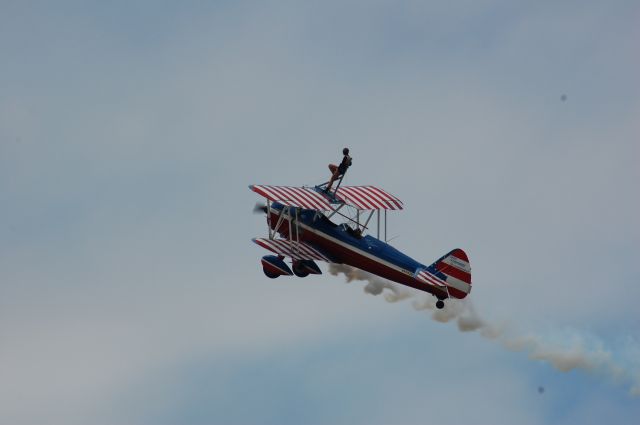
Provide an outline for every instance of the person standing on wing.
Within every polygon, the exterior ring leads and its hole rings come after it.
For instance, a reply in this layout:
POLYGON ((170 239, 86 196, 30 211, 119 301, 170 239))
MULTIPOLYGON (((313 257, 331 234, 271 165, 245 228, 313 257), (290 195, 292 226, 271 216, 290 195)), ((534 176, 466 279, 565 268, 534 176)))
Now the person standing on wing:
POLYGON ((349 155, 349 149, 345 147, 343 150, 343 154, 344 156, 339 166, 333 164, 329 164, 328 166, 332 174, 330 180, 326 189, 326 192, 330 192, 333 184, 335 180, 339 178, 340 176, 345 174, 347 170, 352 164, 352 159, 349 155))

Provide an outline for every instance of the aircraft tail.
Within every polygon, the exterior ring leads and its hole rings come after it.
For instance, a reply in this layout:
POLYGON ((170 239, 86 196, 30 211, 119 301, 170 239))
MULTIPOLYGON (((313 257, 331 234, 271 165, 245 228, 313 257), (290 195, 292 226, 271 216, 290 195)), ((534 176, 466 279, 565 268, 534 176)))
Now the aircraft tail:
POLYGON ((464 298, 471 292, 471 269, 468 257, 462 249, 454 249, 436 261, 426 270, 437 277, 446 284, 449 296, 460 299, 464 298))

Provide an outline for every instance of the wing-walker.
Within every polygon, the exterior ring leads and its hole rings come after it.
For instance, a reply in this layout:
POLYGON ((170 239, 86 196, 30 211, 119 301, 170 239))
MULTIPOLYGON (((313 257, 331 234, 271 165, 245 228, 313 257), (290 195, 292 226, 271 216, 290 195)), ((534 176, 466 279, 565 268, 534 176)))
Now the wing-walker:
POLYGON ((403 210, 403 202, 384 190, 374 186, 340 186, 346 170, 337 179, 336 189, 326 190, 329 182, 314 186, 295 187, 291 186, 251 185, 250 189, 266 199, 266 204, 257 209, 267 214, 268 238, 254 238, 253 242, 276 254, 263 256, 261 261, 264 273, 269 278, 295 275, 299 277, 322 273, 315 261, 349 265, 398 283, 430 293, 437 298, 436 308, 444 308, 444 300, 451 298, 464 299, 471 291, 471 270, 468 257, 462 249, 454 249, 428 266, 409 257, 387 243, 387 211, 403 210), (375 215, 376 237, 366 234, 375 215), (284 262, 285 258, 290 258, 291 268, 284 262), (335 222, 336 217, 344 221, 340 224, 335 222))

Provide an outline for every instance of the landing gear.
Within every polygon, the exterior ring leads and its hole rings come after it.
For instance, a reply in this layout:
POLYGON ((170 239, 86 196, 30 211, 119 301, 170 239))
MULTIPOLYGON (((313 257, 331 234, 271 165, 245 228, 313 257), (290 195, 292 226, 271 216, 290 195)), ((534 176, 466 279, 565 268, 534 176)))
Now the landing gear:
POLYGON ((308 276, 309 272, 306 270, 302 264, 298 262, 294 262, 292 265, 292 270, 295 275, 302 278, 308 276))
POLYGON ((265 268, 263 268, 263 271, 265 275, 269 278, 274 279, 278 277, 279 275, 280 274, 273 273, 269 271, 265 268))
POLYGON ((436 303, 436 305, 437 309, 441 309, 444 308, 444 304, 445 305, 443 300, 439 299, 436 303))

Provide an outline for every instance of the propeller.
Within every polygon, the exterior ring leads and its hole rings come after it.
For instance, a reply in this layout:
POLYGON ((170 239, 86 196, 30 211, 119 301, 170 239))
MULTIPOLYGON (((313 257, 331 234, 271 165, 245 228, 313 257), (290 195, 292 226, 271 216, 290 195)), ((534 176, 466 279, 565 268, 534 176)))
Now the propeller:
POLYGON ((265 213, 266 215, 267 209, 267 208, 265 204, 258 202, 257 201, 253 209, 253 213, 256 214, 265 213))

